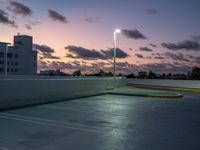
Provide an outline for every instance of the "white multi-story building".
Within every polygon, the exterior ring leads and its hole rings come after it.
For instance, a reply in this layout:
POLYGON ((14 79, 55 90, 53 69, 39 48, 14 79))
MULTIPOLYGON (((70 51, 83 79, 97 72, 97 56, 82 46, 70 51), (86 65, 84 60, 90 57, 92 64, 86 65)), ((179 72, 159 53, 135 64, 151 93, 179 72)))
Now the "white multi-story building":
POLYGON ((13 46, 8 46, 6 49, 6 47, 9 43, 0 42, 0 75, 7 75, 5 74, 12 75, 35 75, 37 72, 37 52, 33 50, 32 38, 31 36, 23 35, 16 35, 18 36, 14 36, 14 42, 13 46), (7 54, 7 59, 6 56, 6 52, 7 54), (6 64, 7 61, 7 66, 6 64), (7 69, 7 73, 6 71, 7 69))

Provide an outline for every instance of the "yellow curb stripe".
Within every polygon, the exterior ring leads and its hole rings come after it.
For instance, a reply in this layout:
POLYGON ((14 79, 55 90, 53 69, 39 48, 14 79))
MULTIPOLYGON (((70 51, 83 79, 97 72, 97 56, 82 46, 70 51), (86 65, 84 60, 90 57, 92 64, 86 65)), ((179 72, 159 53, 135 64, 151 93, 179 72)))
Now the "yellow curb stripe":
POLYGON ((177 93, 178 94, 170 95, 169 93, 169 95, 155 94, 147 94, 148 97, 152 97, 161 98, 179 98, 184 97, 182 95, 177 93))
POLYGON ((159 94, 139 94, 129 93, 119 92, 121 93, 113 92, 115 93, 111 92, 109 94, 119 95, 132 96, 138 96, 147 97, 162 98, 182 98, 183 96, 179 93, 169 93, 165 94, 159 93, 161 94, 157 93, 159 94))
POLYGON ((128 84, 130 86, 142 88, 157 89, 170 90, 185 91, 191 92, 200 93, 200 89, 185 88, 171 87, 157 86, 152 86, 142 85, 128 84))

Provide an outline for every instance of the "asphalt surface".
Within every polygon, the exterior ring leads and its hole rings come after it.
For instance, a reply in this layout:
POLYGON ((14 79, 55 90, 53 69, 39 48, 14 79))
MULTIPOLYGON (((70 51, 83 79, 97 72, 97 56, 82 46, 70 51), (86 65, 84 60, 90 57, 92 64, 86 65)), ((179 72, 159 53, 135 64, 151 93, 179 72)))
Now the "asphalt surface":
POLYGON ((104 95, 78 99, 49 104, 0 112, 0 150, 70 150, 200 150, 200 93, 181 92, 183 98, 172 99, 168 98, 162 98, 140 97, 116 95, 104 95))

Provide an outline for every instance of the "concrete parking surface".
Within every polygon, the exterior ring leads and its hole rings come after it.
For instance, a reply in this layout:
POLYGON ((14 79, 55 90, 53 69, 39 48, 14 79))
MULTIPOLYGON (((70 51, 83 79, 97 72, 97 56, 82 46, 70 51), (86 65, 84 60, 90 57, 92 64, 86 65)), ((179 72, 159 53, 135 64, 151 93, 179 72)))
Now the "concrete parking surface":
POLYGON ((200 149, 200 98, 199 100, 200 94, 194 93, 182 92, 184 98, 172 99, 160 98, 140 97, 116 95, 104 95, 65 101, 61 102, 30 107, 0 112, 0 150, 86 150, 196 150, 200 149))

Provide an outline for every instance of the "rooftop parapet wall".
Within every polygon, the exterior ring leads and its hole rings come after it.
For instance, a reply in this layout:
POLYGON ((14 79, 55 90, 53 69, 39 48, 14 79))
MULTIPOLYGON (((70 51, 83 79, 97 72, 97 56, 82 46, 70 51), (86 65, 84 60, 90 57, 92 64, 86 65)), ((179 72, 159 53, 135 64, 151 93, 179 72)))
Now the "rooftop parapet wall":
MULTIPOLYGON (((85 78, 65 78, 59 77, 55 78, 51 77, 43 77, 23 76, 19 77, 15 76, 16 77, 9 77, 5 78, 5 77, 0 78, 0 92, 1 90, 0 99, 0 110, 22 106, 38 104, 52 102, 74 98, 103 94, 108 90, 113 88, 113 81, 114 81, 112 77, 105 78, 103 77, 99 78, 95 77, 85 78)), ((125 78, 118 77, 120 78, 116 78, 115 87, 120 87, 126 84, 125 78)))

